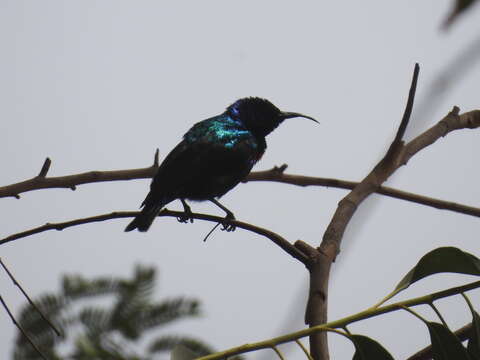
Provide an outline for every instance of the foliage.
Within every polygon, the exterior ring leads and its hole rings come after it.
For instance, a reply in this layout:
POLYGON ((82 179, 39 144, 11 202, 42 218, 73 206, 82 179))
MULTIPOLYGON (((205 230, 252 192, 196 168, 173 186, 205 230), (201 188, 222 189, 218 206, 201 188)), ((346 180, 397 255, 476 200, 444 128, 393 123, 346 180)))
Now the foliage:
POLYGON ((381 315, 391 311, 404 310, 408 311, 425 323, 430 335, 433 359, 437 360, 450 359, 480 359, 480 317, 466 296, 464 292, 480 287, 480 281, 471 283, 424 296, 384 306, 382 304, 415 282, 434 274, 447 272, 480 276, 480 259, 470 254, 453 247, 444 247, 435 249, 423 256, 399 283, 393 292, 376 305, 364 311, 345 318, 271 339, 234 348, 202 357, 202 360, 224 359, 224 357, 266 348, 273 348, 278 353, 277 345, 289 342, 296 342, 300 345, 299 340, 316 332, 324 331, 336 333, 345 336, 354 344, 356 350, 352 360, 370 359, 379 360, 393 360, 392 356, 381 344, 366 336, 339 330, 344 329, 351 323, 381 315), (464 346, 458 336, 451 331, 434 305, 434 300, 460 294, 464 297, 472 314, 472 323, 466 338, 468 346, 464 346), (430 305, 438 315, 442 323, 427 321, 410 308, 423 304, 430 305))
MULTIPOLYGON (((42 352, 50 359, 100 360, 143 360, 152 359, 161 352, 169 351, 177 345, 182 344, 199 355, 205 355, 212 352, 211 348, 198 339, 184 336, 167 334, 159 336, 153 331, 183 318, 197 317, 200 313, 198 300, 181 297, 172 298, 157 302, 152 300, 155 281, 155 269, 151 267, 136 266, 132 279, 103 277, 91 279, 87 279, 79 275, 64 276, 59 294, 44 294, 34 302, 49 319, 61 329, 62 335, 58 337, 32 306, 25 306, 21 311, 19 322, 42 352), (142 350, 141 342, 147 342, 146 350, 142 350), (98 305, 107 302, 107 306, 98 305), (148 341, 143 339, 148 335, 148 341)), ((40 359, 40 355, 35 351, 23 336, 19 333, 17 337, 13 356, 15 360, 40 359)))

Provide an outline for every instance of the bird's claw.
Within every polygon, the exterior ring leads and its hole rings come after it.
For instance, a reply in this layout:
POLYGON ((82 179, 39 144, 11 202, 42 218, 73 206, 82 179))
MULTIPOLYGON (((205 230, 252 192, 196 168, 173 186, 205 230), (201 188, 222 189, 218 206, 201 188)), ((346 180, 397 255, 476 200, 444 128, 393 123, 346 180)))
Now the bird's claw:
POLYGON ((181 223, 189 223, 187 222, 193 223, 194 220, 190 213, 186 213, 177 217, 177 221, 179 221, 181 223))
POLYGON ((186 203, 184 199, 180 199, 182 203, 184 209, 184 213, 181 215, 177 217, 177 220, 182 223, 189 223, 187 222, 193 223, 192 211, 191 210, 190 206, 186 203))
MULTIPOLYGON (((232 224, 225 222, 223 222, 222 225, 222 231, 232 232, 236 230, 236 226, 232 224)), ((235 220, 235 218, 232 213, 228 215, 224 219, 228 221, 235 220)))

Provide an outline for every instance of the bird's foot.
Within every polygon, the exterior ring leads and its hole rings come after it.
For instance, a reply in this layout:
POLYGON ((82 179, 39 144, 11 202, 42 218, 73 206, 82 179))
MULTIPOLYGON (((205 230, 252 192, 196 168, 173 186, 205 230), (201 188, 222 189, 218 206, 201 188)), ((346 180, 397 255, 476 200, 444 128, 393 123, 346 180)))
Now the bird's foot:
POLYGON ((181 215, 177 217, 177 220, 182 223, 189 223, 187 222, 193 223, 192 211, 191 210, 190 206, 186 203, 184 199, 180 199, 184 208, 184 214, 181 215))
POLYGON ((185 211, 185 213, 177 217, 177 220, 181 223, 189 223, 187 222, 193 223, 194 220, 192 216, 190 215, 192 214, 191 211, 185 211))
MULTIPOLYGON (((227 222, 222 222, 222 229, 220 230, 224 231, 231 232, 236 230, 236 226, 227 222)), ((228 213, 224 220, 229 221, 235 220, 233 213, 228 213)))
POLYGON ((179 221, 181 223, 189 223, 187 222, 193 223, 193 218, 188 216, 188 215, 177 216, 177 221, 179 221))

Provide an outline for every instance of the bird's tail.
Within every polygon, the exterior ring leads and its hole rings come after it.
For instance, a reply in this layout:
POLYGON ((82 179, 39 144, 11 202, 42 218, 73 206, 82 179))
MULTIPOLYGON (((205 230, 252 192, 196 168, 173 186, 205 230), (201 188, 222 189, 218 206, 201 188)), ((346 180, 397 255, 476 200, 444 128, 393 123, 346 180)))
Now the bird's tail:
POLYGON ((125 233, 136 229, 141 232, 145 232, 148 230, 155 218, 158 214, 163 206, 163 205, 148 205, 144 206, 139 215, 138 215, 129 223, 125 229, 125 233))

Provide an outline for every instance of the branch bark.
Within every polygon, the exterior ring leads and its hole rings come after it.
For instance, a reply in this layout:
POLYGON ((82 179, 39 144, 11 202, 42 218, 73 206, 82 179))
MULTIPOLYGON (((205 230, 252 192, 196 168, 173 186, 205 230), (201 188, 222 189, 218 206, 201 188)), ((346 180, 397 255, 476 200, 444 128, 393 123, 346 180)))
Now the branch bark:
MULTIPOLYGON (((53 177, 46 177, 46 172, 41 171, 39 175, 24 181, 0 187, 0 198, 5 197, 13 197, 20 198, 20 193, 36 190, 51 188, 65 188, 75 190, 77 185, 100 182, 115 181, 122 181, 140 179, 147 179, 153 177, 158 167, 158 149, 155 157, 156 161, 152 166, 144 168, 108 171, 93 171, 65 176, 53 177)), ((279 167, 275 167, 269 170, 259 171, 250 173, 244 182, 259 181, 269 181, 301 186, 321 186, 352 190, 360 183, 351 181, 337 179, 288 174, 283 173, 288 166, 285 164, 279 167)), ((449 201, 441 200, 404 191, 389 187, 380 186, 375 193, 427 206, 433 207, 437 209, 447 210, 472 216, 480 217, 480 208, 465 205, 449 201)), ((47 158, 44 164, 48 162, 49 168, 51 161, 47 158)))
MULTIPOLYGON (((190 213, 189 217, 196 219, 219 223, 227 223, 270 239, 274 243, 303 264, 307 263, 307 256, 301 250, 294 246, 283 237, 267 229, 263 228, 241 221, 226 219, 221 217, 197 213, 190 213)), ((123 212, 116 212, 72 220, 70 221, 55 223, 48 223, 44 225, 21 232, 10 235, 0 240, 0 245, 46 231, 53 230, 61 231, 67 228, 84 224, 96 222, 100 222, 113 219, 134 217, 140 213, 137 211, 127 211, 123 212)), ((185 212, 173 211, 164 209, 159 213, 158 217, 177 217, 185 216, 185 212)))
MULTIPOLYGON (((269 170, 254 172, 250 173, 245 182, 256 181, 270 181, 306 187, 307 186, 318 186, 329 187, 352 190, 360 183, 357 182, 338 179, 306 176, 290 174, 284 174, 279 167, 275 167, 269 170)), ((476 217, 480 217, 480 208, 474 207, 421 195, 384 186, 380 186, 374 193, 398 199, 407 201, 431 207, 442 210, 447 210, 476 217)), ((281 166, 286 168, 286 165, 281 166)))
MULTIPOLYGON (((440 138, 455 130, 468 128, 472 129, 480 127, 480 111, 476 110, 459 115, 459 107, 454 107, 452 111, 438 123, 406 144, 401 141, 410 116, 418 73, 418 64, 415 71, 405 112, 395 138, 383 159, 373 169, 350 193, 339 202, 338 207, 324 235, 320 246, 317 250, 319 254, 309 266, 311 274, 314 278, 311 282, 310 297, 307 305, 306 320, 310 326, 318 325, 320 321, 326 321, 327 313, 328 282, 331 265, 340 251, 341 242, 347 226, 361 202, 371 194, 378 191, 382 184, 400 167, 407 164, 410 159, 421 150, 432 144, 440 138)), ((312 350, 315 359, 328 359, 328 350, 326 346, 326 334, 321 334, 311 340, 312 350)))
POLYGON ((46 172, 42 171, 39 175, 24 181, 9 185, 0 187, 0 197, 11 197, 20 198, 20 194, 26 192, 34 190, 52 188, 64 188, 76 190, 76 186, 89 183, 112 181, 131 180, 136 179, 151 178, 155 173, 158 165, 144 168, 123 170, 105 171, 92 171, 73 175, 54 177, 46 177, 46 172))
MULTIPOLYGON (((327 322, 328 285, 331 266, 340 250, 341 241, 348 223, 363 200, 378 189, 381 185, 396 169, 397 159, 403 148, 402 139, 409 121, 413 105, 420 65, 416 64, 405 110, 395 137, 384 157, 364 179, 345 197, 339 203, 336 211, 324 234, 319 248, 317 248, 318 256, 312 257, 308 267, 310 271, 310 289, 305 318, 306 322, 311 328, 327 322)), ((327 333, 322 332, 310 336, 310 346, 312 355, 315 360, 329 360, 327 333)))

